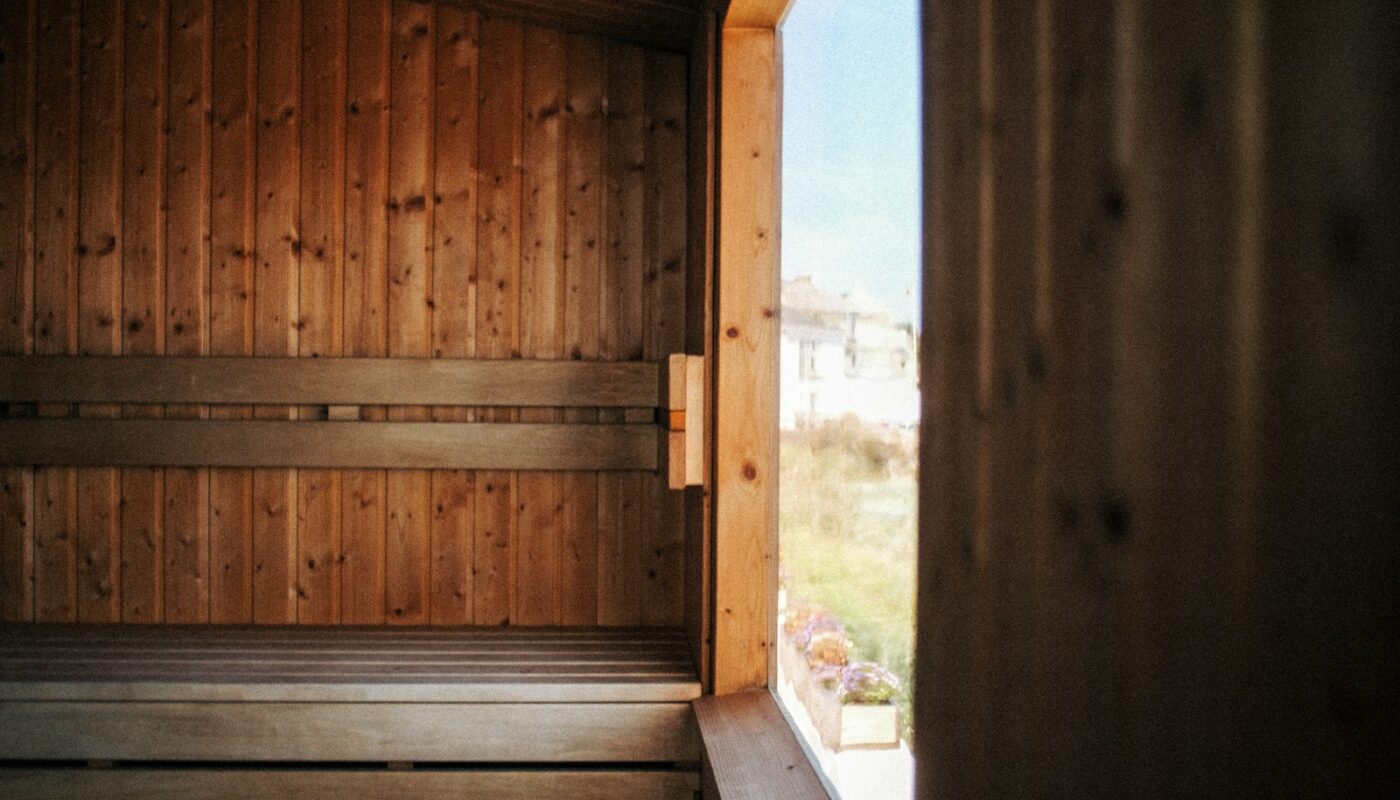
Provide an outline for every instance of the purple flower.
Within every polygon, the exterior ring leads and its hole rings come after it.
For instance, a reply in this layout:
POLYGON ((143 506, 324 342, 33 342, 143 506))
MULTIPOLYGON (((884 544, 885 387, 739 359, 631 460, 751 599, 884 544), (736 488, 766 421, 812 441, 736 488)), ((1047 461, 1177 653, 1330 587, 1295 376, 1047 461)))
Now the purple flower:
POLYGON ((899 688, 899 679, 877 662, 852 662, 843 669, 841 679, 841 698, 843 703, 854 704, 882 704, 889 703, 899 688))

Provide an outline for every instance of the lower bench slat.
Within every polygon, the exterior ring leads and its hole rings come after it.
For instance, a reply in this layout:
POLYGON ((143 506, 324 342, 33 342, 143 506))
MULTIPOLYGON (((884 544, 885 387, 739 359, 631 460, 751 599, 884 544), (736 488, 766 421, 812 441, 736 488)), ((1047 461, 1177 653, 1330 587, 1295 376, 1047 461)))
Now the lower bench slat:
POLYGON ((0 702, 0 753, 13 760, 204 761, 635 762, 696 763, 699 757, 698 735, 688 703, 280 703, 0 702))
POLYGON ((692 800, 699 783, 695 772, 586 770, 425 770, 403 771, 312 769, 302 770, 252 769, 102 769, 0 768, 0 797, 16 800, 57 800, 77 797, 146 798, 177 800, 213 800, 225 798, 286 797, 308 800, 414 800, 448 796, 457 800, 501 800, 564 797, 579 800, 692 800))

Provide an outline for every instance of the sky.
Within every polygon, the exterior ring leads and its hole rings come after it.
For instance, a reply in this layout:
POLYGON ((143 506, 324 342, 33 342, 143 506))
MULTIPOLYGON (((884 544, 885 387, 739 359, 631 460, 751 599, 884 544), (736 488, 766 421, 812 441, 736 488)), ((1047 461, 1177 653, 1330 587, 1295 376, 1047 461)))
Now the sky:
POLYGON ((920 242, 919 196, 920 130, 917 0, 796 0, 783 26, 782 272, 785 279, 811 274, 820 288, 841 293, 859 289, 883 302, 899 321, 916 321, 919 274, 920 242))

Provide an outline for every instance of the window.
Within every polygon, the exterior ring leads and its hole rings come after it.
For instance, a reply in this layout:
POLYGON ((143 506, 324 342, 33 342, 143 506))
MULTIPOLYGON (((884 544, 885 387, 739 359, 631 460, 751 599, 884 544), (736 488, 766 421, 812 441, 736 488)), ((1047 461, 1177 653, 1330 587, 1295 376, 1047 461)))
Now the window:
POLYGON ((782 386, 779 493, 779 584, 776 658, 778 695, 843 800, 901 800, 912 796, 911 710, 919 395, 914 361, 920 267, 919 172, 919 128, 917 3, 912 0, 795 0, 783 28, 782 340, 800 343, 782 350, 780 376, 801 381, 801 392, 782 386))

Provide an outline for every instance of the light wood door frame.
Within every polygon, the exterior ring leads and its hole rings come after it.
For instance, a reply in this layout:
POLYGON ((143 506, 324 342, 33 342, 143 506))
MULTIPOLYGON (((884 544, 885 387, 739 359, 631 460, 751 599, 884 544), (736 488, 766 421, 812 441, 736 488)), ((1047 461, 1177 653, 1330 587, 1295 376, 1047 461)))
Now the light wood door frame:
POLYGON ((733 0, 719 35, 718 171, 717 216, 714 505, 713 640, 713 692, 718 695, 771 685, 772 639, 777 560, 778 331, 780 260, 781 35, 779 29, 791 0, 733 0))

